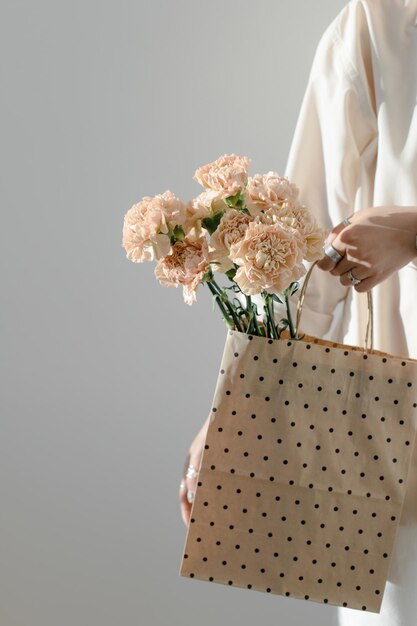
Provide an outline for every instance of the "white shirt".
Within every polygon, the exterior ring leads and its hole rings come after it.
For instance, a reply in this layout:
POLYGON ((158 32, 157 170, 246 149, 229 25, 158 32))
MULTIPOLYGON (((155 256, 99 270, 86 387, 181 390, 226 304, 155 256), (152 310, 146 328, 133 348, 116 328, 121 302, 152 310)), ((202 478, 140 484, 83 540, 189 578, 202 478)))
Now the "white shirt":
MULTIPOLYGON (((318 44, 298 119, 285 173, 300 189, 300 200, 313 211, 321 225, 331 228, 356 211, 366 207, 382 205, 417 205, 417 0, 351 0, 326 29, 318 44)), ((408 479, 405 501, 380 614, 365 613, 354 609, 338 608, 339 625, 414 626, 417 622, 417 445, 408 479)), ((308 287, 300 327, 303 332, 348 344, 364 345, 367 310, 367 295, 341 285, 338 278, 315 267, 308 287)), ((413 261, 373 289, 375 330, 373 347, 395 355, 417 357, 417 264, 413 261)))

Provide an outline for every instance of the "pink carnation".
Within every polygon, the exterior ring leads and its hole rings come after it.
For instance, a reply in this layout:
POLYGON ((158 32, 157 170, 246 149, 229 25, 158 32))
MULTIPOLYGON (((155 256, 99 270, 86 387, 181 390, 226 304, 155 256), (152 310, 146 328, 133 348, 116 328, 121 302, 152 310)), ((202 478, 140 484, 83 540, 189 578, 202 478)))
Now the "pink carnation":
POLYGON ((152 197, 146 196, 138 203, 132 206, 124 217, 122 244, 126 251, 127 258, 134 262, 148 261, 161 258, 169 253, 170 247, 169 231, 174 229, 178 225, 182 225, 186 219, 186 207, 170 190, 152 197))
POLYGON ((216 271, 225 272, 233 267, 233 263, 229 257, 229 253, 231 245, 239 241, 243 238, 248 225, 254 218, 239 210, 231 209, 223 215, 217 228, 211 236, 210 244, 211 248, 211 257, 216 264, 216 271))
POLYGON ((246 186, 248 178, 248 169, 250 162, 249 157, 241 157, 233 154, 231 155, 223 155, 215 161, 197 169, 194 174, 193 179, 200 183, 206 190, 211 190, 217 193, 219 197, 224 198, 235 195, 239 192, 243 192, 246 186))
POLYGON ((279 208, 272 207, 265 212, 262 217, 262 221, 274 221, 278 220, 296 229, 304 239, 305 243, 305 249, 304 256, 305 260, 312 262, 319 259, 323 256, 323 245, 328 233, 328 231, 320 227, 311 211, 305 206, 300 204, 294 205, 285 203, 279 208))
POLYGON ((282 292, 294 281, 298 280, 306 271, 303 262, 304 241, 297 231, 280 223, 268 224, 256 220, 248 224, 244 238, 231 246, 229 257, 239 266, 234 279, 245 295, 254 295, 260 293, 264 290, 271 293, 282 292))
POLYGON ((186 238, 182 241, 178 241, 172 246, 170 254, 159 260, 155 268, 155 276, 164 287, 178 287, 179 284, 183 285, 183 296, 186 304, 191 305, 196 299, 196 293, 198 286, 209 267, 209 256, 208 245, 204 236, 194 240, 186 238))
POLYGON ((288 178, 280 176, 275 172, 271 171, 264 175, 258 174, 248 180, 245 205, 253 215, 259 215, 261 211, 265 211, 272 207, 276 207, 280 206, 285 202, 292 204, 297 202, 299 191, 297 186, 290 182, 288 178))

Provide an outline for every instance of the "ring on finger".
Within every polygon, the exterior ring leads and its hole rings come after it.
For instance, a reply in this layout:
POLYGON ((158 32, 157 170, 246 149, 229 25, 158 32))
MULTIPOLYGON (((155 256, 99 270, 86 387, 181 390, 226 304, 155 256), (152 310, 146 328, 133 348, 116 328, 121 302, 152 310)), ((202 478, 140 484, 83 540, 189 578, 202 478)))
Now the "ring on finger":
POLYGON ((331 244, 326 244, 323 249, 325 254, 329 257, 337 264, 343 257, 331 244))
POLYGON ((188 478, 194 478, 196 477, 198 473, 195 467, 191 464, 190 464, 187 469, 186 476, 188 478))
POLYGON ((352 273, 352 272, 351 268, 347 273, 348 278, 352 285, 357 285, 361 283, 363 279, 359 279, 355 277, 352 273))

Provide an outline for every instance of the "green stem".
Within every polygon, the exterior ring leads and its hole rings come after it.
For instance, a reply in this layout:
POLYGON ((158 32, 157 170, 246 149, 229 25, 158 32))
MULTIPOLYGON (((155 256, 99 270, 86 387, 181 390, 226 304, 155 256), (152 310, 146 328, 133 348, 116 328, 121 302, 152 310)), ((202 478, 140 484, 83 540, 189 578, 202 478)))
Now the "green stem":
POLYGON ((226 297, 220 287, 213 278, 209 281, 212 285, 217 291, 217 294, 227 308, 233 319, 235 324, 236 329, 241 332, 244 332, 240 324, 239 319, 235 311, 233 306, 230 302, 227 296, 226 297))
POLYGON ((274 314, 274 310, 273 299, 270 297, 268 297, 268 306, 270 321, 273 337, 274 339, 278 339, 279 337, 275 323, 274 314))
MULTIPOLYGON (((259 328, 257 323, 256 312, 256 306, 252 304, 251 296, 244 293, 238 284, 233 278, 229 277, 230 281, 235 285, 241 294, 245 297, 246 301, 246 312, 247 324, 246 333, 250 335, 250 329, 252 328, 252 324, 255 328, 255 334, 259 334, 259 328)), ((239 266, 235 266, 236 268, 239 266)))
POLYGON ((256 314, 256 305, 254 304, 252 304, 253 316, 253 322, 255 329, 255 333, 256 335, 260 335, 260 333, 257 319, 256 314))
POLYGON ((233 321, 229 316, 224 306, 221 298, 211 283, 211 281, 206 281, 206 283, 211 292, 215 298, 216 301, 222 313, 227 326, 230 330, 234 330, 235 328, 233 321))
POLYGON ((251 299, 251 296, 244 294, 245 295, 246 303, 246 309, 248 320, 246 332, 249 335, 253 324, 253 318, 255 317, 255 313, 253 307, 251 299))
POLYGON ((269 337, 270 333, 270 329, 269 310, 267 302, 268 295, 267 297, 267 292, 262 292, 263 306, 264 311, 263 320, 264 323, 266 328, 266 336, 269 337))
POLYGON ((288 291, 286 290, 285 289, 284 294, 286 307, 287 317, 289 324, 290 334, 292 339, 296 339, 295 330, 293 324, 290 308, 288 291))
POLYGON ((278 339, 279 337, 274 322, 274 317, 273 304, 272 299, 269 293, 264 291, 262 292, 262 296, 264 304, 264 317, 266 321, 266 325, 267 335, 271 338, 278 339))

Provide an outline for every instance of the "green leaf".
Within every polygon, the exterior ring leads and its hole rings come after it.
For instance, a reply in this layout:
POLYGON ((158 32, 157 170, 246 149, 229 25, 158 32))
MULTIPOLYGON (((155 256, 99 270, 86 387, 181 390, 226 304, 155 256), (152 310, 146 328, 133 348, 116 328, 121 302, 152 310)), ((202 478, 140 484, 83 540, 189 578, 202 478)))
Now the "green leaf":
POLYGON ((298 291, 299 287, 299 283, 298 282, 294 282, 290 284, 289 289, 289 295, 293 295, 298 291))
POLYGON ((203 227, 206 228, 210 235, 214 233, 216 230, 220 222, 222 216, 224 215, 225 211, 221 211, 211 216, 213 217, 208 217, 204 218, 201 222, 203 227))
POLYGON ((231 208, 237 209, 238 210, 242 210, 244 207, 245 196, 245 192, 243 193, 237 192, 235 195, 226 197, 225 200, 226 204, 231 208))
POLYGON ((232 302, 233 302, 233 304, 236 308, 241 310, 244 311, 243 306, 242 308, 242 303, 236 298, 234 298, 232 302))
POLYGON ((185 233, 182 227, 178 225, 176 226, 175 227, 173 233, 174 236, 177 241, 183 241, 185 237, 185 233))
POLYGON ((210 280, 212 280, 213 276, 213 273, 210 267, 208 267, 207 271, 206 271, 201 280, 201 283, 204 283, 210 280))
POLYGON ((283 301, 277 294, 273 293, 272 295, 271 293, 271 296, 273 300, 282 304, 284 303, 284 299, 283 301))
POLYGON ((255 315, 259 316, 260 314, 258 310, 258 308, 256 304, 257 303, 252 303, 253 308, 255 315))
POLYGON ((230 269, 224 274, 231 280, 233 280, 235 276, 237 271, 235 267, 234 267, 230 269))

